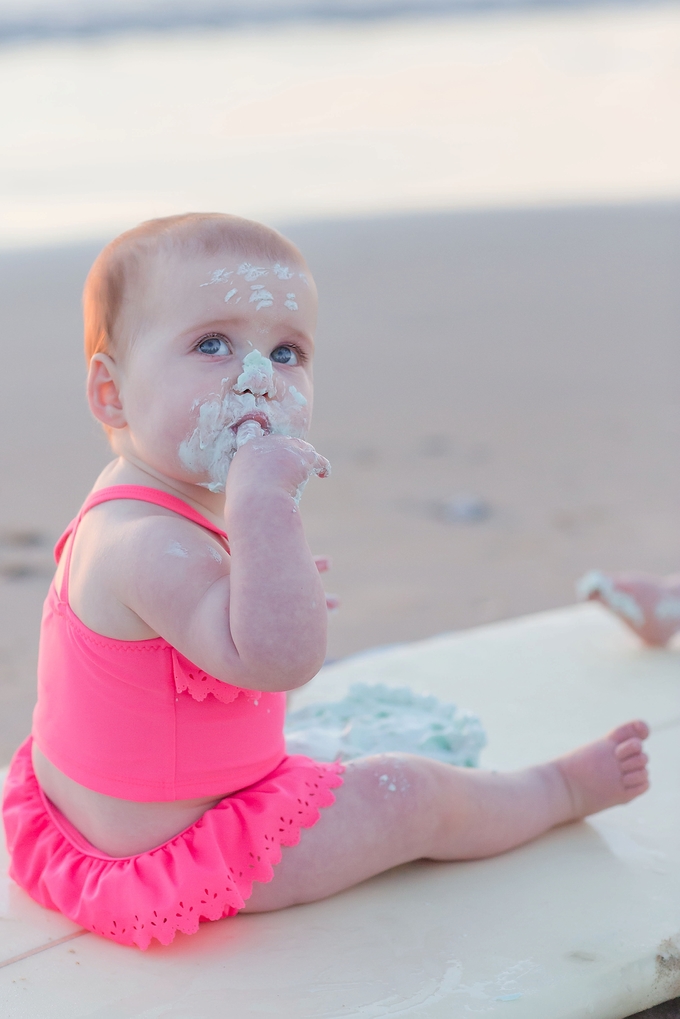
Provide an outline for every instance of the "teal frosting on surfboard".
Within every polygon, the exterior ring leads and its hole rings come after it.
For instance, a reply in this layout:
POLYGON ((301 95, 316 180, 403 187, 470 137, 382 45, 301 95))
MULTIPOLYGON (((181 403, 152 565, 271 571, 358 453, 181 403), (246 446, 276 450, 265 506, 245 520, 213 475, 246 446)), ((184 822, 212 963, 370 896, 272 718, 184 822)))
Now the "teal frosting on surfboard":
POLYGON ((407 687, 394 688, 383 684, 354 683, 341 701, 319 702, 289 713, 286 722, 286 741, 289 754, 304 754, 322 761, 345 760, 376 753, 400 751, 417 754, 458 766, 477 767, 481 750, 486 744, 486 736, 480 718, 472 712, 441 701, 436 696, 419 694, 407 687))

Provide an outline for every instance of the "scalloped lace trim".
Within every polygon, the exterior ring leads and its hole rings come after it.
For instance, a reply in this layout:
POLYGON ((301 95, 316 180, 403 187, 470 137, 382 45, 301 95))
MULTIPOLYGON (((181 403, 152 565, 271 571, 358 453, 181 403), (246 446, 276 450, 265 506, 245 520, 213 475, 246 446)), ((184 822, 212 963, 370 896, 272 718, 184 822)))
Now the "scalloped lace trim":
MULTIPOLYGON (((274 876, 273 868, 281 860, 281 846, 294 846, 299 842, 301 830, 313 826, 319 819, 319 809, 333 804, 335 797, 331 790, 342 784, 343 764, 337 763, 324 765, 304 781, 305 790, 296 799, 294 807, 287 805, 282 815, 273 819, 269 834, 260 831, 261 844, 255 852, 249 851, 241 869, 228 866, 230 884, 206 887, 193 900, 186 896, 164 909, 137 913, 126 921, 112 916, 102 928, 89 924, 83 924, 93 932, 120 943, 134 945, 144 951, 155 937, 164 946, 173 942, 176 933, 195 934, 202 922, 217 920, 237 914, 252 892, 252 884, 256 881, 267 884, 274 876)), ((191 836, 192 828, 202 825, 200 821, 158 849, 150 851, 149 855, 169 850, 171 858, 173 845, 191 836)))
POLYGON ((172 650, 173 674, 177 693, 188 692, 196 701, 203 702, 210 693, 221 703, 228 704, 234 701, 240 694, 257 704, 261 696, 261 691, 245 689, 223 682, 211 676, 196 666, 173 648, 172 650))
POLYGON ((251 894, 253 882, 269 882, 281 857, 281 847, 298 844, 301 829, 312 827, 320 819, 320 809, 335 802, 334 789, 342 784, 343 764, 317 762, 298 754, 286 758, 264 779, 223 800, 192 825, 157 848, 126 858, 109 858, 90 846, 45 797, 32 770, 30 736, 15 754, 6 780, 3 814, 11 861, 10 876, 41 905, 60 911, 82 927, 120 943, 146 948, 154 937, 162 944, 170 944, 177 931, 194 934, 203 920, 214 920, 237 913, 251 894))
POLYGON ((127 928, 112 918, 107 928, 98 929, 93 923, 88 927, 94 933, 130 946, 134 945, 144 951, 148 948, 154 937, 163 945, 170 945, 177 933, 192 935, 198 932, 200 923, 214 921, 236 914, 245 904, 237 890, 227 886, 223 892, 204 890, 205 897, 200 899, 193 905, 188 905, 182 900, 178 900, 174 914, 169 910, 170 916, 164 916, 155 909, 149 916, 134 914, 134 923, 129 923, 127 928))

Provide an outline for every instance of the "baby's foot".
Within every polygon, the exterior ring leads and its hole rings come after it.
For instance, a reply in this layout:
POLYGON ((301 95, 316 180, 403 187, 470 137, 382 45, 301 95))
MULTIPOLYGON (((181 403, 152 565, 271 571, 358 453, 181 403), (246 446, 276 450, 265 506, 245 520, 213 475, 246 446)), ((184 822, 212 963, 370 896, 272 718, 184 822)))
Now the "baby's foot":
POLYGON ((576 586, 580 598, 600 601, 614 612, 649 645, 664 646, 676 632, 680 631, 680 580, 677 576, 660 579, 639 574, 622 574, 610 576, 594 569, 585 575, 576 586))
POLYGON ((646 767, 648 759, 642 748, 642 742, 649 734, 649 729, 645 722, 637 720, 622 725, 603 738, 578 749, 555 761, 568 788, 574 813, 572 819, 579 819, 618 804, 626 803, 645 792, 649 785, 646 767))

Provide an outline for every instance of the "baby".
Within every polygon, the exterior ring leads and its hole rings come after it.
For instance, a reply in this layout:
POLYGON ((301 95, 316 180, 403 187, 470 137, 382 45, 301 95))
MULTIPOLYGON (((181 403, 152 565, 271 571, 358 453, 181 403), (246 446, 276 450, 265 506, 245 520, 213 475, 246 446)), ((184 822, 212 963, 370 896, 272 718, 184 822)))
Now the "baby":
POLYGON ((286 754, 283 736, 285 693, 310 681, 325 660, 326 602, 318 568, 305 540, 297 500, 311 475, 326 476, 330 466, 306 440, 313 400, 312 370, 317 301, 314 281, 300 252, 286 238, 261 225, 226 215, 190 214, 147 222, 119 237, 101 253, 88 276, 84 297, 89 406, 108 434, 115 457, 96 481, 82 509, 56 547, 57 571, 46 601, 40 640, 38 699, 31 736, 14 756, 5 788, 4 817, 13 877, 36 901, 119 943, 146 947, 153 936, 166 945, 178 930, 193 934, 199 923, 244 911, 266 911, 323 898, 409 860, 468 860, 502 853, 560 825, 637 797, 647 789, 644 721, 629 721, 599 740, 556 760, 508 774, 458 768, 416 756, 391 753, 334 765, 286 754), (398 797, 385 790, 385 774, 400 791, 398 797))

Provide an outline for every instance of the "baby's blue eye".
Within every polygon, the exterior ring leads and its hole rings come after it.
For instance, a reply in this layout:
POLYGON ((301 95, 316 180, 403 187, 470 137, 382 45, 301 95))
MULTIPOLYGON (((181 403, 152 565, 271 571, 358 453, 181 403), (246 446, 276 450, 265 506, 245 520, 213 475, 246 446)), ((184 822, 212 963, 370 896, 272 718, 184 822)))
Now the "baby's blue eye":
POLYGON ((197 349, 202 353, 210 355, 226 354, 230 353, 229 349, 224 339, 217 337, 205 337, 199 344, 197 349))
POLYGON ((298 360, 296 352, 288 346, 282 345, 274 350, 271 354, 270 357, 273 362, 290 366, 294 366, 298 364, 298 360))

